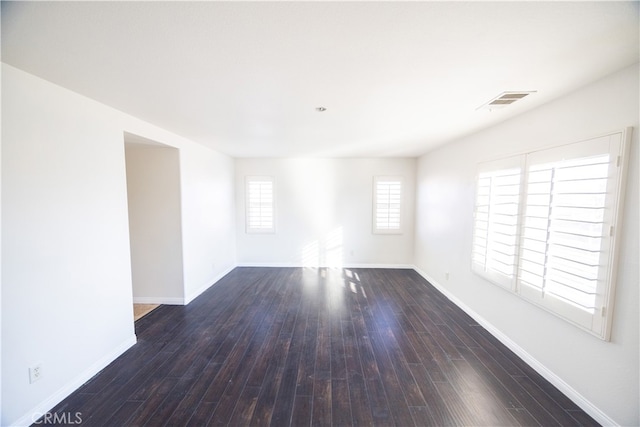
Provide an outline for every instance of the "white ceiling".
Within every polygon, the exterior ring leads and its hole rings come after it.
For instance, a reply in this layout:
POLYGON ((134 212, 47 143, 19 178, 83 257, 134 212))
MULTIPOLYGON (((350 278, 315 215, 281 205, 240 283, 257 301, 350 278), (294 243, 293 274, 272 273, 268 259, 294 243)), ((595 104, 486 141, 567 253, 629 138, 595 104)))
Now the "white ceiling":
POLYGON ((447 142, 512 117, 639 61, 639 2, 185 2, 2 2, 2 61, 220 151, 236 157, 347 156, 416 156, 447 142), (503 91, 534 90, 538 91, 506 109, 491 111, 476 109, 503 91), (328 109, 320 114, 315 109, 321 105, 328 109))

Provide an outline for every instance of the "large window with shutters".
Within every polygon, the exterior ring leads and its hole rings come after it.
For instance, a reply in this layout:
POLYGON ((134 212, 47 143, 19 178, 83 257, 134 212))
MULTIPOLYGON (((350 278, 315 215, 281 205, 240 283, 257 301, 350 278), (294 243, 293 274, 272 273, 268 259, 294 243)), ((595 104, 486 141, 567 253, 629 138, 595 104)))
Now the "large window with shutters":
POLYGON ((621 218, 625 170, 631 129, 590 140, 529 153, 479 165, 477 183, 472 251, 472 269, 479 274, 547 310, 604 339, 609 338, 616 273, 616 244, 621 218))
POLYGON ((246 233, 275 233, 275 208, 274 195, 275 193, 273 177, 267 176, 248 176, 246 179, 246 198, 245 202, 246 206, 246 233))
POLYGON ((378 234, 401 234, 402 230, 402 177, 394 176, 376 176, 374 180, 373 209, 373 233, 378 234))

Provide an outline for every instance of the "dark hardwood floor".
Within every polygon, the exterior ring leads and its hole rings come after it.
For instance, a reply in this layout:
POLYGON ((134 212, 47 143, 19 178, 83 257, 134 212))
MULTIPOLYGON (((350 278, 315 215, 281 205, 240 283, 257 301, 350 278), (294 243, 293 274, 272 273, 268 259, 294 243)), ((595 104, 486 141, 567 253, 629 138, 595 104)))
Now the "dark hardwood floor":
POLYGON ((302 425, 495 426, 557 426, 598 425, 595 421, 412 270, 263 268, 238 268, 187 306, 161 306, 136 323, 137 344, 52 410, 61 413, 81 413, 82 426, 109 426, 302 425))

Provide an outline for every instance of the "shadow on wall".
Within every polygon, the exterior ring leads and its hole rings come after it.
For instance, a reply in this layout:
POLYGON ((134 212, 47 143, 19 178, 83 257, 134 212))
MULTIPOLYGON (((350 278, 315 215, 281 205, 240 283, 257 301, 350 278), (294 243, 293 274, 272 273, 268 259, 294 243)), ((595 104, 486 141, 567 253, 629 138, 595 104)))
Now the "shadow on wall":
POLYGON ((319 267, 342 268, 343 264, 343 227, 340 226, 329 232, 324 238, 310 242, 303 247, 301 255, 301 259, 303 267, 319 267))

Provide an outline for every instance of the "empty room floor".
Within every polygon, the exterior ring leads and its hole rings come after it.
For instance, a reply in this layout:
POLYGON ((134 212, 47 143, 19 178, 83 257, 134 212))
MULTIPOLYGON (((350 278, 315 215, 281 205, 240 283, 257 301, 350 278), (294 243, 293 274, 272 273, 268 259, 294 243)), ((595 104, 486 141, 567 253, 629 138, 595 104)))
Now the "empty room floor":
POLYGON ((412 270, 265 268, 237 268, 187 306, 161 306, 135 323, 138 343, 56 407, 52 412, 81 413, 83 426, 244 425, 302 426, 307 425, 339 426, 358 425, 438 426, 449 425, 558 426, 599 425, 589 416, 412 270))

